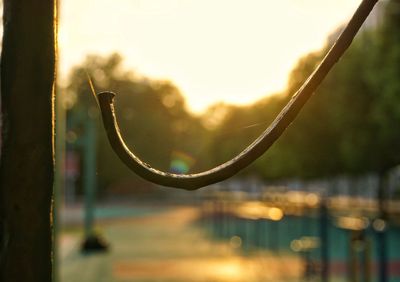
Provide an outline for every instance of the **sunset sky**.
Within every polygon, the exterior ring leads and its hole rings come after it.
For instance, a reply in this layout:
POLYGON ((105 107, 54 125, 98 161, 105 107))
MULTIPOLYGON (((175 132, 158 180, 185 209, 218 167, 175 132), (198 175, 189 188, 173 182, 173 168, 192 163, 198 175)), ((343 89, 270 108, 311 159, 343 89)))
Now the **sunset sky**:
POLYGON ((157 0, 69 0, 61 2, 60 21, 60 78, 64 81, 71 66, 78 64, 89 54, 108 54, 115 51, 124 55, 126 67, 153 78, 172 80, 187 99, 190 110, 201 112, 208 106, 219 101, 238 104, 250 103, 266 95, 285 89, 288 74, 299 57, 324 45, 327 35, 349 19, 361 0, 157 0))

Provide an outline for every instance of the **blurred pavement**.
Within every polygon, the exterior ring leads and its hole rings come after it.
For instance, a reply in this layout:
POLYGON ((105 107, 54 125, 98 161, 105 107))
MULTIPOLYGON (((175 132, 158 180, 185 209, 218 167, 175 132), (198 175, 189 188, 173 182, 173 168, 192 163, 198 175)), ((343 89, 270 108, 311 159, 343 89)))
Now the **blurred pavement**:
POLYGON ((101 235, 111 244, 110 252, 86 255, 81 254, 79 249, 82 238, 81 228, 79 224, 82 211, 78 208, 72 209, 63 215, 63 222, 73 226, 64 228, 60 237, 60 276, 62 282, 123 282, 127 281, 138 282, 185 282, 198 281, 217 282, 230 281, 234 282, 281 281, 297 281, 302 272, 301 261, 295 257, 276 257, 271 254, 258 252, 245 256, 227 242, 210 240, 204 230, 195 222, 199 215, 198 209, 191 207, 147 208, 143 208, 136 212, 132 209, 126 208, 109 208, 105 210, 99 209, 96 214, 103 219, 96 225, 101 235))

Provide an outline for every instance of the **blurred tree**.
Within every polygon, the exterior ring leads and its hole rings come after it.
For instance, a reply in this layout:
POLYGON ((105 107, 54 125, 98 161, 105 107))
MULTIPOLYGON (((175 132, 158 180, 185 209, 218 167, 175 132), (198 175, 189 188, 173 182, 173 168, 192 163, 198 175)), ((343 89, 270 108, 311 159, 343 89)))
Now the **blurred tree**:
MULTIPOLYGON (((326 177, 339 174, 358 174, 384 171, 400 162, 400 155, 397 148, 399 142, 400 113, 399 100, 400 78, 399 0, 392 0, 387 5, 383 25, 364 30, 356 39, 341 61, 334 68, 305 107, 294 124, 268 152, 243 172, 270 178, 300 177, 305 178, 326 177)), ((327 46, 320 51, 308 54, 301 59, 290 74, 287 90, 283 93, 264 99, 250 106, 214 105, 200 119, 190 115, 185 108, 184 100, 175 86, 168 82, 150 80, 122 70, 120 57, 116 55, 107 58, 91 57, 80 67, 73 72, 70 85, 67 90, 89 99, 89 88, 84 74, 85 68, 89 70, 97 86, 102 89, 113 89, 119 93, 116 102, 122 132, 130 146, 143 158, 158 168, 170 169, 171 151, 181 150, 199 159, 191 171, 206 168, 225 162, 241 151, 262 132, 312 72, 328 50, 327 46)), ((107 181, 128 175, 128 171, 119 167, 112 152, 108 149, 99 154, 99 168, 107 181), (105 166, 112 158, 115 162, 114 171, 107 170, 105 166)), ((339 32, 339 28, 329 38, 330 42, 339 32)), ((99 143, 107 143, 102 137, 99 143)), ((99 148, 106 148, 104 144, 99 148)))
MULTIPOLYGON (((272 147, 269 151, 245 171, 254 173, 269 178, 279 178, 294 177, 309 178, 324 177, 340 174, 362 174, 368 172, 382 172, 400 163, 400 133, 400 79, 400 0, 392 0, 387 4, 382 25, 365 30, 361 33, 339 63, 334 68, 307 104, 294 123, 272 147)), ((326 46, 323 50, 309 54, 301 59, 290 74, 287 90, 280 95, 262 100, 251 106, 241 107, 226 107, 221 124, 214 130, 210 150, 219 162, 230 158, 248 145, 274 117, 277 113, 303 83, 321 60, 328 49, 326 46), (253 126, 261 122, 266 122, 262 127, 253 126), (225 144, 220 150, 220 144, 225 144)), ((337 37, 333 34, 330 38, 337 37)), ((338 34, 339 30, 333 33, 338 34)))
POLYGON ((371 46, 372 55, 369 59, 370 63, 367 73, 369 80, 369 86, 378 98, 372 113, 372 119, 376 128, 374 138, 376 145, 373 152, 376 156, 377 169, 386 171, 395 165, 400 163, 400 153, 398 148, 400 143, 400 110, 400 6, 400 0, 392 0, 387 3, 384 15, 384 21, 372 35, 371 46))
MULTIPOLYGON (((72 104, 68 114, 70 127, 79 137, 79 125, 72 120, 79 116, 96 116, 98 131, 98 158, 97 167, 100 186, 105 187, 127 179, 145 185, 123 165, 110 148, 100 121, 97 106, 91 92, 86 72, 92 78, 97 91, 108 90, 114 91, 117 95, 115 99, 117 116, 121 131, 128 146, 134 150, 136 154, 154 167, 168 171, 172 170, 173 158, 182 158, 182 156, 195 156, 200 153, 204 129, 199 120, 189 114, 186 108, 184 99, 177 88, 171 83, 167 81, 152 80, 131 72, 124 70, 122 66, 122 57, 116 53, 107 57, 89 56, 83 64, 73 69, 70 76, 68 86, 64 89, 69 95, 72 104)), ((195 170, 197 165, 190 161, 191 157, 180 162, 189 162, 186 169, 195 170)))

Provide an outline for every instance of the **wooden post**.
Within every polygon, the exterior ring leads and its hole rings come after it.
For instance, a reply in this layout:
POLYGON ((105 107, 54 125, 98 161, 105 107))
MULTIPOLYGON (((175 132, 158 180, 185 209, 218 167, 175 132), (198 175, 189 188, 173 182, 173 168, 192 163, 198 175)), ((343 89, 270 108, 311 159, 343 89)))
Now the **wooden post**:
POLYGON ((9 282, 48 282, 52 280, 52 227, 51 216, 54 161, 53 156, 53 96, 55 75, 56 33, 56 0, 4 0, 4 34, 1 61, 2 147, 0 165, 0 281, 9 282))

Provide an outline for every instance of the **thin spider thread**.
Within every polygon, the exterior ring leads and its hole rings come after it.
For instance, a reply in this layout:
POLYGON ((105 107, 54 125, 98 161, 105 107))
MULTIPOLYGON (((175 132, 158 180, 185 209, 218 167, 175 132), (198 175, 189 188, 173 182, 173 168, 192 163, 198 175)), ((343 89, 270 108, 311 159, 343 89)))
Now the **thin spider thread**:
POLYGON ((86 69, 85 72, 87 76, 89 86, 91 90, 91 92, 93 96, 94 97, 97 104, 99 103, 97 98, 95 89, 94 84, 90 75, 89 74, 89 73, 86 69))

